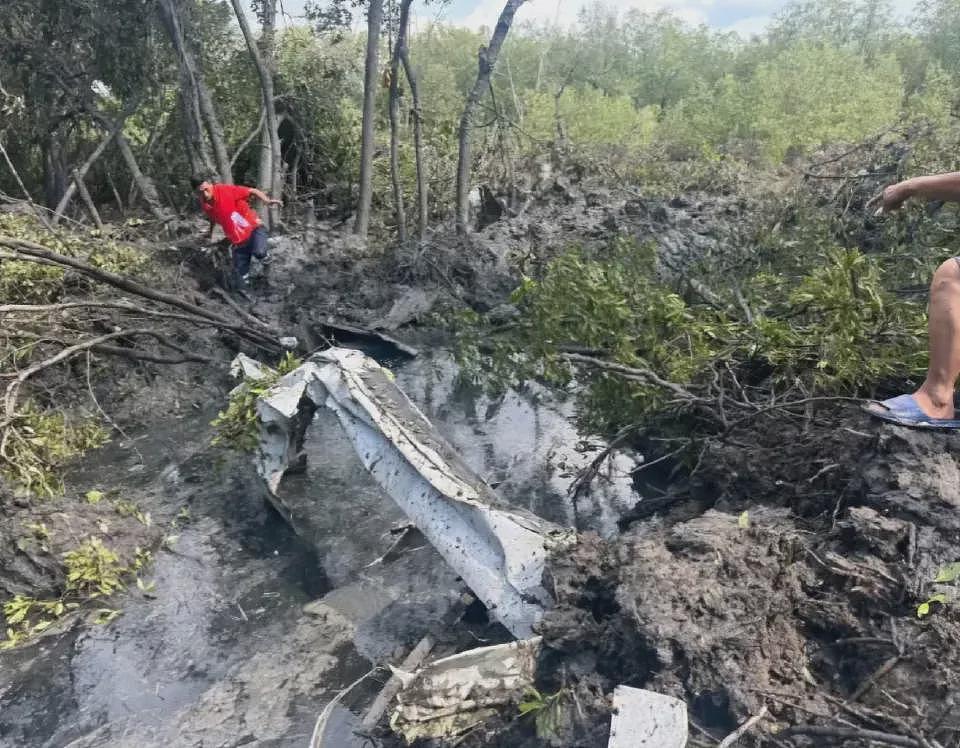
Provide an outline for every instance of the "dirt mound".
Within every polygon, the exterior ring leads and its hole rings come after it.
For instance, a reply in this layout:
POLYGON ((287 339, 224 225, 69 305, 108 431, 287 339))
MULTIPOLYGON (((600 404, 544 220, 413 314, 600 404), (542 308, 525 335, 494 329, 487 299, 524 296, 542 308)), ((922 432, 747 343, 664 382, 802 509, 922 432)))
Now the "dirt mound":
MULTIPOLYGON (((944 566, 960 558, 956 511, 960 493, 957 457, 960 437, 881 426, 874 434, 847 426, 847 453, 835 452, 834 486, 843 486, 844 495, 826 491, 817 514, 809 497, 793 508, 788 500, 764 506, 735 489, 757 483, 741 479, 727 483, 721 504, 737 511, 710 510, 682 521, 649 519, 637 523, 611 546, 590 538, 571 556, 558 560, 552 572, 560 603, 545 619, 543 633, 554 660, 545 659, 554 677, 560 668, 575 682, 578 673, 596 673, 605 691, 622 682, 684 698, 700 738, 721 739, 750 716, 768 710, 752 734, 764 736, 758 745, 869 745, 871 730, 901 745, 933 746, 955 741, 960 719, 950 698, 960 677, 960 655, 952 643, 960 633, 960 618, 950 601, 952 583, 933 583, 944 566), (916 607, 937 593, 947 594, 947 603, 932 602, 931 614, 919 619, 916 607)), ((752 472, 769 481, 786 462, 753 463, 752 472)), ((781 478, 781 497, 798 496, 781 478)))

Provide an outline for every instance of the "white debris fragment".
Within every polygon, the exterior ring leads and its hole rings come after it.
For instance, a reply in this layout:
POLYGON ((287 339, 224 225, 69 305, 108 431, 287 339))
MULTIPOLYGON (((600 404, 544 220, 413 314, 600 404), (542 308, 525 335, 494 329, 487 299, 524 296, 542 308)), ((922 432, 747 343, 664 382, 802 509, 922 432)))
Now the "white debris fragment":
POLYGON ((688 723, 685 703, 679 699, 653 692, 621 685, 615 689, 613 699, 614 708, 609 739, 608 748, 685 748, 688 738, 688 723))
POLYGON ((240 353, 232 360, 230 368, 230 374, 235 378, 242 378, 257 380, 267 377, 271 372, 270 368, 242 353, 240 353))
POLYGON ((404 690, 398 695, 398 705, 391 718, 391 727, 410 742, 420 738, 440 737, 449 739, 460 735, 504 708, 519 703, 525 689, 533 685, 537 658, 542 643, 539 636, 527 640, 474 649, 435 661, 404 677, 404 690))

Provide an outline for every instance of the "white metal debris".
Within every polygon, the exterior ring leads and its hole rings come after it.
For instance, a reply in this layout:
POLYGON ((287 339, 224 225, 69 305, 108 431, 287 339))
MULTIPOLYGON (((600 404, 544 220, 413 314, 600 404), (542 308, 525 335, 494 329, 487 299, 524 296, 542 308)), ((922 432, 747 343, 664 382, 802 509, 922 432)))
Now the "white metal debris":
POLYGON ((412 673, 393 672, 403 681, 404 687, 398 698, 398 705, 391 718, 391 727, 404 736, 408 743, 420 738, 431 737, 451 738, 462 734, 505 707, 515 709, 525 690, 533 685, 537 658, 541 645, 540 636, 526 640, 479 648, 437 660, 412 673))
POLYGON ((489 609, 491 615, 519 638, 528 638, 550 599, 540 580, 550 551, 575 542, 575 533, 501 501, 437 433, 428 420, 395 384, 393 374, 359 351, 333 347, 318 354, 281 379, 257 402, 261 428, 258 469, 273 496, 282 499, 282 479, 287 468, 298 461, 306 428, 317 408, 325 407, 334 412, 366 468, 489 609))
POLYGON ((609 739, 608 748, 638 748, 646 745, 652 748, 685 748, 688 738, 688 726, 686 704, 679 699, 653 692, 621 685, 615 689, 613 699, 614 708, 609 739))

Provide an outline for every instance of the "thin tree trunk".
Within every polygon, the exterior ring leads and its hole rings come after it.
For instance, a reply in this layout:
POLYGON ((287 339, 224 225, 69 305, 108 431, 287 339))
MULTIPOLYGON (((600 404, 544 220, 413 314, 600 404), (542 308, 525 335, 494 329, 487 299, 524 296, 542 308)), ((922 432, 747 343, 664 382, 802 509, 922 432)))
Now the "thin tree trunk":
POLYGON ((196 173, 203 171, 218 172, 220 179, 226 183, 232 182, 222 128, 216 115, 212 100, 198 67, 192 51, 186 41, 178 0, 159 0, 162 20, 177 56, 181 83, 179 92, 184 119, 184 132, 191 169, 196 173), (207 142, 203 135, 204 121, 214 149, 217 166, 213 164, 207 142))
POLYGON ((459 126, 459 146, 456 191, 456 232, 462 235, 468 233, 469 211, 468 197, 470 188, 471 160, 470 136, 477 107, 485 91, 489 87, 491 75, 496 63, 500 50, 509 30, 516 11, 526 0, 507 0, 496 25, 489 46, 480 50, 478 62, 478 75, 475 83, 468 96, 459 126))
POLYGON ((368 233, 372 196, 372 169, 373 165, 375 104, 378 82, 379 41, 383 12, 383 0, 369 0, 367 19, 367 42, 366 47, 361 152, 359 201, 354 229, 355 234, 366 237, 368 233))
POLYGON ((390 137, 390 169, 399 242, 405 243, 407 239, 406 216, 404 205, 403 191, 400 178, 398 133, 399 125, 399 108, 400 50, 406 45, 406 27, 408 22, 409 8, 412 0, 401 0, 398 33, 391 56, 389 101, 390 137))
POLYGON ((94 222, 98 230, 102 231, 104 227, 101 218, 78 170, 74 169, 72 173, 73 181, 87 210, 94 222))
POLYGON ((224 132, 216 112, 212 97, 202 76, 197 72, 196 87, 200 109, 203 116, 213 149, 221 182, 228 184, 233 183, 229 157, 226 148, 224 132))
POLYGON ((257 136, 261 134, 263 128, 265 123, 265 112, 261 111, 260 118, 257 125, 239 145, 230 161, 231 171, 239 157, 243 152, 257 136))
POLYGON ((203 135, 203 128, 192 65, 192 56, 186 48, 178 8, 175 0, 159 0, 160 15, 177 57, 180 82, 178 94, 181 105, 182 125, 186 151, 192 174, 199 175, 204 172, 213 172, 214 168, 207 143, 203 135))
POLYGON ((421 240, 425 239, 428 222, 429 199, 427 178, 423 152, 423 137, 422 132, 423 118, 418 81, 409 59, 408 50, 405 43, 400 49, 400 57, 410 89, 413 107, 415 160, 417 177, 418 205, 418 233, 421 240))
POLYGON ((33 208, 35 213, 42 224, 48 228, 52 228, 43 212, 43 209, 35 203, 28 189, 22 180, 18 171, 9 156, 1 140, 0 143, 0 151, 8 167, 15 179, 24 197, 29 205, 33 208))
MULTIPOLYGON (((274 46, 274 30, 276 11, 276 0, 265 0, 263 7, 263 24, 261 45, 259 47, 248 23, 240 0, 231 0, 232 5, 252 59, 257 70, 261 86, 263 112, 266 120, 266 130, 261 130, 261 143, 266 152, 261 152, 260 188, 276 199, 282 190, 282 185, 280 181, 281 161, 282 156, 278 130, 279 126, 274 99, 274 79, 273 68, 274 46)), ((267 222, 271 227, 279 222, 279 211, 275 208, 270 208, 267 212, 267 222)))
POLYGON ((43 178, 44 198, 46 206, 51 209, 55 208, 67 190, 68 184, 68 179, 63 157, 62 144, 58 138, 59 130, 55 130, 47 134, 44 143, 44 171, 43 178))
MULTIPOLYGON (((136 186, 142 195, 150 211, 158 220, 166 221, 172 216, 165 210, 153 181, 143 173, 128 141, 122 131, 122 126, 110 121, 107 116, 95 110, 92 115, 104 130, 111 131, 116 131, 115 142, 136 186)), ((131 188, 131 194, 128 202, 132 205, 134 192, 131 188)))
MULTIPOLYGON (((109 144, 115 137, 122 125, 125 118, 121 118, 114 126, 81 166, 78 170, 75 170, 74 174, 79 174, 81 180, 83 179, 90 168, 103 153, 109 144)), ((54 225, 57 225, 64 211, 67 207, 76 193, 78 180, 74 179, 67 188, 55 209, 52 221, 54 225)))
POLYGON ((106 172, 107 180, 117 205, 118 211, 121 217, 125 217, 125 207, 117 187, 112 177, 109 168, 106 172))
POLYGON ((288 186, 289 202, 296 201, 298 190, 298 175, 301 159, 301 149, 297 145, 296 154, 290 168, 287 182, 288 186))
POLYGON ((150 211, 157 219, 165 221, 171 217, 163 205, 153 180, 143 173, 128 141, 122 132, 118 132, 116 138, 116 144, 126 165, 139 189, 150 211))

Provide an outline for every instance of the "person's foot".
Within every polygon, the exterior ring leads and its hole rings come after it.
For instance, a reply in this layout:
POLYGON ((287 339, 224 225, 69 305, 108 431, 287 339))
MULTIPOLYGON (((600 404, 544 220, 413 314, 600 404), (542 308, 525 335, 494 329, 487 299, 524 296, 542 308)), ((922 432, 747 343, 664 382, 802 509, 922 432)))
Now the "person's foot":
POLYGON ((922 410, 914 395, 905 394, 882 401, 868 401, 862 406, 865 411, 871 415, 882 420, 913 428, 942 430, 953 431, 960 430, 960 421, 952 415, 946 418, 934 417, 929 415, 922 410))
POLYGON ((923 386, 919 390, 912 394, 915 401, 920 408, 926 415, 936 419, 953 419, 955 416, 955 411, 953 399, 951 391, 949 399, 939 395, 933 394, 923 386))

